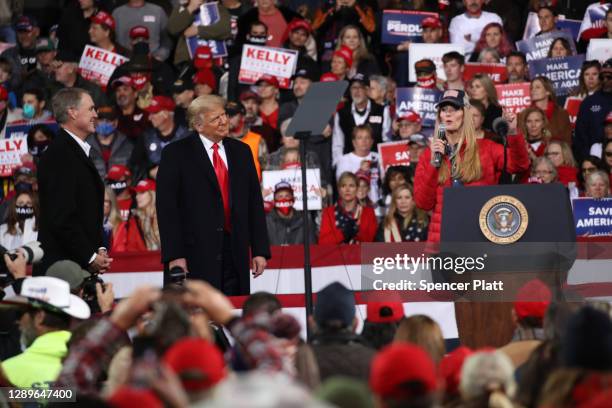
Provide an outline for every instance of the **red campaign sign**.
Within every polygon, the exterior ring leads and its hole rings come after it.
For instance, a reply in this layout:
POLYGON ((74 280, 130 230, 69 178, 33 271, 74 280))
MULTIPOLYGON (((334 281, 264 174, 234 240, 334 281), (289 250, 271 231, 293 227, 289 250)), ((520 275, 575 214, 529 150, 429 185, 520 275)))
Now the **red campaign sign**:
POLYGON ((582 100, 581 98, 575 97, 568 97, 565 102, 564 109, 568 112, 572 128, 576 127, 575 126, 577 117, 582 100))
POLYGON ((500 105, 514 113, 517 114, 524 109, 530 106, 531 103, 530 98, 530 89, 529 91, 530 84, 526 82, 521 83, 505 84, 495 85, 496 88, 500 105))
POLYGON ((474 77, 474 75, 481 73, 487 74, 495 84, 501 84, 507 80, 507 72, 505 64, 477 63, 467 63, 464 65, 463 80, 468 81, 474 77))
POLYGON ((410 154, 408 146, 408 140, 401 140, 403 141, 380 143, 377 145, 378 149, 380 164, 383 177, 387 169, 391 166, 399 165, 408 166, 410 165, 410 154))

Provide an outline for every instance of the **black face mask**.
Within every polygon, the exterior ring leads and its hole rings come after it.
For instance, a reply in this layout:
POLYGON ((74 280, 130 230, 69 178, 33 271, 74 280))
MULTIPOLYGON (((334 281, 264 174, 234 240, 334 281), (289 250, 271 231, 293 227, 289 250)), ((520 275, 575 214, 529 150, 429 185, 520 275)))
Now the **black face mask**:
POLYGON ((265 45, 267 41, 267 36, 250 36, 250 34, 247 38, 247 42, 250 44, 257 45, 265 45))
POLYGON ((31 155, 37 157, 41 155, 47 148, 50 142, 48 141, 42 141, 40 142, 34 142, 32 146, 30 147, 29 151, 31 155))
POLYGON ((28 219, 34 217, 34 211, 33 207, 27 206, 16 206, 16 213, 19 220, 23 220, 28 219))
POLYGON ((126 190, 127 186, 127 182, 125 181, 116 181, 118 182, 110 183, 109 186, 117 196, 121 194, 122 192, 126 190))

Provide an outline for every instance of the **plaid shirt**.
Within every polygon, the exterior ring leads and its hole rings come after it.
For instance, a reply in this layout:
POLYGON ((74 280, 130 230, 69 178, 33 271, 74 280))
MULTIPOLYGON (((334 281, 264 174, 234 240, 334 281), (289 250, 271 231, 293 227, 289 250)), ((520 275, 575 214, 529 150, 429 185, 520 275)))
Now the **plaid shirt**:
POLYGON ((129 344, 129 338, 126 332, 118 327, 107 318, 103 318, 90 330, 84 338, 70 349, 68 357, 65 361, 61 372, 55 386, 71 387, 78 394, 97 394, 99 390, 99 380, 103 372, 108 366, 111 360, 121 347, 129 344))

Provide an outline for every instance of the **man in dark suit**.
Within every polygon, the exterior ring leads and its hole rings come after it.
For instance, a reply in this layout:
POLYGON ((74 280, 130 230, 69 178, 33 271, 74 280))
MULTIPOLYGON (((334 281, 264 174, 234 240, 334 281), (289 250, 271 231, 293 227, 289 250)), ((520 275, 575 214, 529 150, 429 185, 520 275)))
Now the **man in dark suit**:
MULTIPOLYGON (((198 97, 192 102, 187 111, 189 126, 196 131, 183 139, 170 144, 164 148, 157 177, 157 211, 162 250, 162 261, 167 264, 167 270, 179 266, 189 273, 187 277, 205 280, 228 295, 245 295, 250 293, 249 262, 249 248, 252 256, 252 273, 256 277, 263 273, 270 252, 261 192, 257 174, 250 149, 246 144, 228 137, 229 123, 224 106, 224 100, 217 96, 207 95, 198 97)), ((164 280, 168 282, 167 272, 164 280)))
POLYGON ((87 91, 79 88, 66 88, 61 90, 53 97, 52 104, 55 117, 61 128, 58 135, 50 145, 40 160, 39 167, 40 226, 39 239, 45 254, 41 263, 35 268, 34 275, 44 275, 49 266, 59 260, 71 260, 77 263, 83 268, 95 272, 105 272, 113 260, 107 256, 106 251, 102 246, 103 238, 103 216, 104 186, 89 155, 90 145, 85 142, 86 137, 94 132, 97 115, 94 103, 87 91))

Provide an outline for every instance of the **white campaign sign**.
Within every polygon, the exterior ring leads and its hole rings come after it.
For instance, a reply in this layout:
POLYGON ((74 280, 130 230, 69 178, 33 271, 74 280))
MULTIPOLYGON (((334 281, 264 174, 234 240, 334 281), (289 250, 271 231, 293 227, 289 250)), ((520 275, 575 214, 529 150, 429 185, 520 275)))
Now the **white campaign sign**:
POLYGON ((79 68, 84 79, 89 80, 100 82, 105 87, 108 83, 109 79, 117 67, 128 61, 126 57, 91 45, 87 45, 84 50, 79 63, 79 68))
POLYGON ((437 79, 447 80, 443 69, 442 56, 447 53, 455 50, 461 54, 465 54, 464 48, 460 45, 454 44, 435 44, 411 43, 409 50, 409 58, 410 63, 409 68, 409 82, 416 82, 416 74, 414 64, 420 60, 425 59, 430 59, 435 63, 437 70, 437 79))
MULTIPOLYGON (((283 170, 271 170, 262 172, 262 192, 264 201, 272 202, 274 198, 273 196, 274 188, 276 184, 283 181, 291 184, 294 193, 295 201, 294 208, 297 210, 303 210, 302 195, 302 182, 300 169, 287 169, 283 170)), ((320 169, 307 169, 306 171, 308 206, 308 210, 322 210, 320 169)))
POLYGON ((277 48, 259 46, 247 44, 243 48, 239 76, 239 82, 246 84, 253 84, 264 74, 275 76, 279 81, 281 88, 290 88, 291 78, 295 72, 297 61, 297 51, 277 48))

